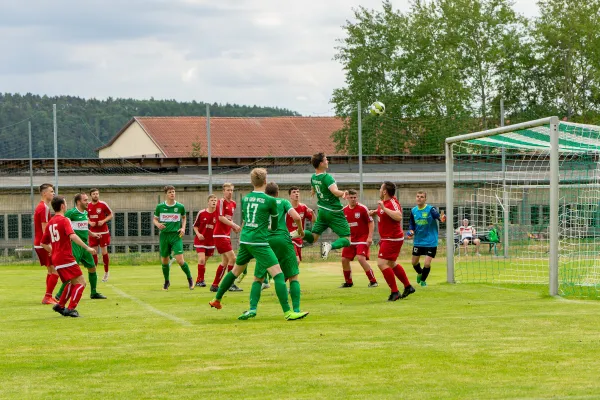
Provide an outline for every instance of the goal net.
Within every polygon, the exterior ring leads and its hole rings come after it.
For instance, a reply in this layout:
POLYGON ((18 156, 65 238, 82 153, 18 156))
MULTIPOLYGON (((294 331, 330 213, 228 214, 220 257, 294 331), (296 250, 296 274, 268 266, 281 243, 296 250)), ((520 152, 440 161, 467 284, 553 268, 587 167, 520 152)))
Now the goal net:
POLYGON ((454 246, 448 246, 448 281, 453 282, 473 282, 531 284, 549 284, 551 294, 570 295, 580 297, 599 297, 600 290, 600 127, 559 121, 556 117, 446 139, 447 165, 447 205, 450 224, 447 228, 447 235, 454 238, 454 246))

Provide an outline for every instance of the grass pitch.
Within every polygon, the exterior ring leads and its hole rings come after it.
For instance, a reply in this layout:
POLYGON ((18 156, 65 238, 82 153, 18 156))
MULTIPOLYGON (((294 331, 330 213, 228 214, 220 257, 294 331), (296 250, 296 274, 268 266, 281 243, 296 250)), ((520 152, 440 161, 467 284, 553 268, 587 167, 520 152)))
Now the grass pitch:
MULTIPOLYGON (((427 288, 418 288, 414 295, 394 303, 385 302, 389 292, 379 271, 375 271, 381 287, 369 290, 362 270, 354 270, 355 288, 336 289, 343 280, 338 263, 314 263, 301 265, 302 309, 312 312, 304 321, 285 322, 272 288, 264 291, 256 320, 238 321, 237 316, 248 307, 250 276, 242 284, 244 292, 225 295, 223 310, 210 309, 207 303, 212 297, 207 288, 188 291, 182 271, 172 269, 170 292, 163 292, 160 266, 112 266, 110 283, 99 283, 99 290, 110 299, 90 301, 88 287, 78 308, 84 318, 66 319, 40 303, 45 273, 38 267, 0 266, 0 341, 0 399, 140 399, 187 398, 250 399, 268 398, 287 399, 357 399, 370 398, 465 399, 550 398, 597 399, 600 395, 600 302, 563 300, 548 297, 546 286, 495 286, 483 284, 445 285, 444 260, 436 260, 427 288)), ((216 265, 208 264, 207 278, 212 279, 216 265)))

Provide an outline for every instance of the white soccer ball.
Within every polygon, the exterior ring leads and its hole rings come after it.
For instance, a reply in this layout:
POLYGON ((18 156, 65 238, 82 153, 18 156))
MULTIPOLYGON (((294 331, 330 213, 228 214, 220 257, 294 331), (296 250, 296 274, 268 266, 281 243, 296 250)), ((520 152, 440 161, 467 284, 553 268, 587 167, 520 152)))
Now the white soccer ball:
POLYGON ((385 113, 385 106, 382 102, 378 101, 375 101, 369 108, 369 112, 373 115, 381 115, 385 113))

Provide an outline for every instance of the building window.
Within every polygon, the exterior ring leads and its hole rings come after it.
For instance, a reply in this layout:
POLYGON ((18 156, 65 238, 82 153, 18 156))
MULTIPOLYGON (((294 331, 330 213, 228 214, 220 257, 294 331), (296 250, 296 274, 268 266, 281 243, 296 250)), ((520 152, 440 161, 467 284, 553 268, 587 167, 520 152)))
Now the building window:
POLYGON ((134 236, 138 236, 138 213, 136 212, 130 212, 128 213, 127 214, 127 218, 128 236, 130 237, 134 236))
POLYGON ((531 225, 534 226, 538 225, 540 222, 540 218, 539 207, 538 205, 535 205, 531 206, 531 213, 530 217, 531 221, 531 225))
MULTIPOLYGON (((121 212, 120 212, 113 214, 115 215, 114 222, 115 227, 115 231, 114 235, 118 237, 120 236, 121 237, 125 236, 125 213, 121 212)), ((121 251, 117 251, 115 252, 119 252, 121 251)))
POLYGON ((152 233, 152 227, 153 229, 152 220, 152 213, 150 212, 141 212, 141 236, 150 236, 152 233))
POLYGON ((31 214, 22 214, 21 217, 21 222, 22 238, 25 239, 31 239, 32 237, 32 221, 31 214))
POLYGON ((18 215, 8 215, 7 221, 8 223, 8 239, 17 239, 19 238, 18 231, 18 215))
POLYGON ((4 215, 0 215, 0 239, 6 239, 5 236, 5 217, 4 215))
POLYGON ((519 219, 518 206, 510 206, 509 211, 509 220, 511 224, 517 224, 519 223, 519 219))

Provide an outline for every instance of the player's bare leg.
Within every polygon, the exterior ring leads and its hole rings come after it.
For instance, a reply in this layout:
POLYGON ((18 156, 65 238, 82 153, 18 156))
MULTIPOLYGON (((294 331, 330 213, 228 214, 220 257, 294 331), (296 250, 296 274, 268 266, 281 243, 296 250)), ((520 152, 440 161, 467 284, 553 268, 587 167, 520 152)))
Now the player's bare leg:
POLYGON ((371 267, 367 260, 367 258, 363 255, 358 255, 357 258, 359 264, 360 264, 369 280, 369 284, 368 286, 369 288, 376 287, 379 285, 378 284, 371 267))
POLYGON ((475 243, 476 249, 476 255, 478 256, 480 255, 479 251, 480 243, 481 243, 480 239, 476 238, 474 239, 473 240, 474 245, 475 243))
POLYGON ((103 259, 104 269, 105 272, 103 277, 102 282, 107 282, 109 278, 109 259, 108 248, 109 247, 105 246, 104 247, 100 247, 103 259))
POLYGON ((350 260, 348 258, 342 257, 342 261, 341 259, 343 271, 345 282, 338 288, 349 288, 353 286, 353 282, 352 280, 350 260))
POLYGON ((468 251, 469 239, 465 239, 463 240, 464 254, 466 256, 468 256, 468 251))

